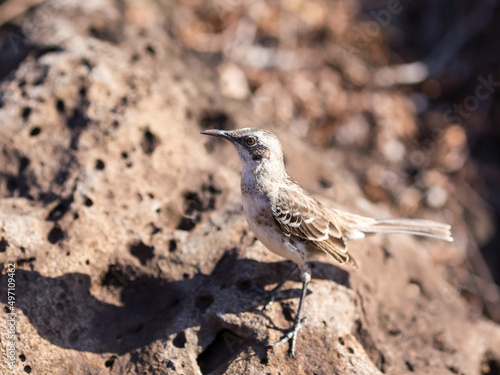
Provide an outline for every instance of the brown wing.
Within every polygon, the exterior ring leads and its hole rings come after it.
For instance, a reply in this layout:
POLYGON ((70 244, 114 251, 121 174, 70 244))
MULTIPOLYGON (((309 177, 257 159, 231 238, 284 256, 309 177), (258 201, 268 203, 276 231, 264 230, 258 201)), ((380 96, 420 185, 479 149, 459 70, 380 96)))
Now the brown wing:
POLYGON ((297 240, 304 242, 318 250, 324 251, 334 257, 338 262, 343 263, 349 262, 355 267, 355 263, 347 253, 346 245, 343 239, 341 230, 337 224, 333 222, 331 216, 321 204, 298 185, 290 185, 292 186, 281 187, 272 204, 273 216, 285 235, 292 237, 297 240))

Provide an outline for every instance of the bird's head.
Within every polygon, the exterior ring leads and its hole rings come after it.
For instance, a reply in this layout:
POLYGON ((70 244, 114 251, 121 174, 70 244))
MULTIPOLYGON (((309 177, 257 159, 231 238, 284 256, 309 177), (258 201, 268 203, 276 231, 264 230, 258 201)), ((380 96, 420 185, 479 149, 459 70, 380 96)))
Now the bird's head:
POLYGON ((280 142, 275 135, 268 131, 261 129, 249 128, 240 129, 227 131, 214 129, 202 131, 201 134, 209 135, 219 137, 229 141, 234 145, 238 153, 240 159, 244 167, 247 167, 253 170, 257 170, 263 163, 283 165, 283 154, 280 142))

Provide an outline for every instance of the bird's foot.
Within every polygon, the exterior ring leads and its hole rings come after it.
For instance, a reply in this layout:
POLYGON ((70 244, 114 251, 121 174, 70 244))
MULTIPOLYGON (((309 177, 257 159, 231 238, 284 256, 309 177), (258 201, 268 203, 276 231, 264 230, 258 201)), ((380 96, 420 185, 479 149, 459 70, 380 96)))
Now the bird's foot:
POLYGON ((309 316, 306 316, 299 321, 301 322, 295 322, 293 326, 291 328, 283 330, 285 334, 284 335, 281 339, 281 340, 273 344, 269 344, 268 346, 273 348, 282 345, 282 344, 291 340, 291 343, 289 351, 294 358, 295 356, 295 346, 298 332, 300 330, 307 320, 309 316))

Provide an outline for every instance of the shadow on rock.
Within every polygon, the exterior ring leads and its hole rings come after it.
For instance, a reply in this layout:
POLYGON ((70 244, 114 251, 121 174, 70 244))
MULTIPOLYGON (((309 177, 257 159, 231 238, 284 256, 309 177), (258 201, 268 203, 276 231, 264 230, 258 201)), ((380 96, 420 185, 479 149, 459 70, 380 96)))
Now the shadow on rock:
MULTIPOLYGON (((158 339, 166 338, 172 334, 181 332, 192 325, 199 324, 201 316, 211 307, 227 312, 235 313, 251 310, 247 303, 228 306, 224 304, 224 296, 236 293, 241 295, 242 301, 246 298, 250 300, 257 298, 255 293, 249 285, 253 283, 258 287, 278 282, 282 274, 292 265, 288 262, 262 263, 247 259, 237 259, 235 252, 227 252, 214 269, 211 275, 197 274, 193 278, 177 281, 170 281, 145 275, 140 275, 130 278, 118 269, 112 271, 118 276, 114 279, 104 278, 101 282, 103 288, 120 288, 120 306, 103 302, 90 293, 91 281, 90 276, 82 273, 71 273, 58 277, 44 277, 39 272, 17 269, 16 274, 16 308, 21 309, 41 336, 57 346, 96 353, 107 352, 121 354, 147 345, 158 339)), ((313 272, 318 278, 332 280, 348 286, 348 273, 331 265, 316 263, 313 272)), ((7 275, 2 275, 0 289, 5 289, 7 275)), ((0 298, 5 304, 7 294, 5 290, 0 293, 0 298)), ((291 278, 298 281, 298 274, 291 278)))

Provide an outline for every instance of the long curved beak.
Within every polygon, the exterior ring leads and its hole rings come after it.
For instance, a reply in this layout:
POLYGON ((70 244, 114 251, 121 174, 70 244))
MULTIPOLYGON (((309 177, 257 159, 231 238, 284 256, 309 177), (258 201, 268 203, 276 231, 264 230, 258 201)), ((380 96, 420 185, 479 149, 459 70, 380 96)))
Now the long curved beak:
POLYGON ((234 139, 228 134, 229 132, 228 131, 216 129, 208 129, 210 130, 205 130, 201 132, 201 134, 213 136, 223 138, 231 141, 234 139))

